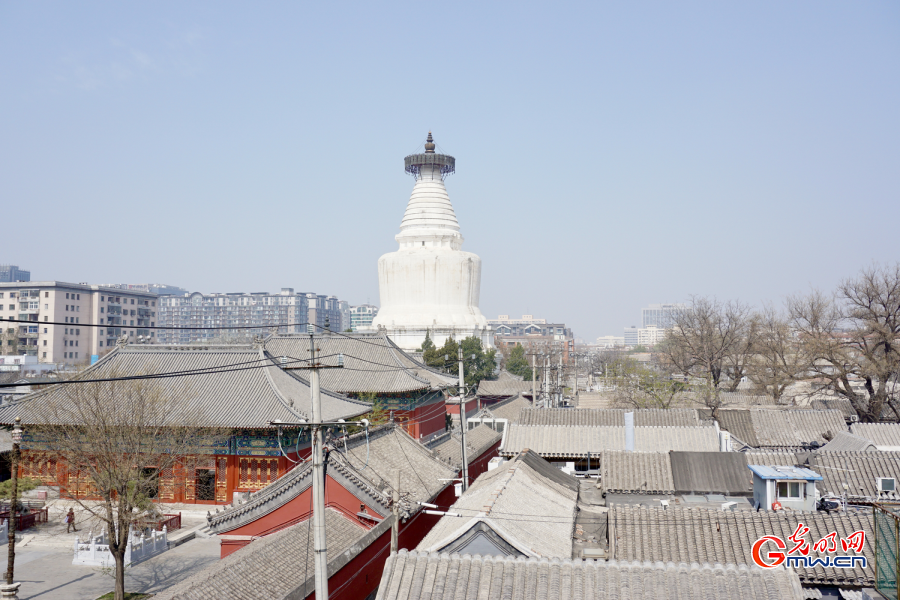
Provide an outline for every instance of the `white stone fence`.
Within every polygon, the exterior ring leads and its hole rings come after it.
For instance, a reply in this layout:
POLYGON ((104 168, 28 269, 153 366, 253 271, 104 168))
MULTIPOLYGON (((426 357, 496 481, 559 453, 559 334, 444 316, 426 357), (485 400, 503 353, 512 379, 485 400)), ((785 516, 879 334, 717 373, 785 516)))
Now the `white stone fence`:
MULTIPOLYGON (((137 563, 168 550, 167 529, 164 525, 161 531, 152 531, 147 535, 137 534, 130 532, 128 544, 125 552, 124 561, 126 565, 137 563)), ((72 565, 84 565, 106 567, 113 567, 115 563, 110 551, 106 533, 94 537, 91 531, 87 540, 83 542, 76 538, 72 565)))

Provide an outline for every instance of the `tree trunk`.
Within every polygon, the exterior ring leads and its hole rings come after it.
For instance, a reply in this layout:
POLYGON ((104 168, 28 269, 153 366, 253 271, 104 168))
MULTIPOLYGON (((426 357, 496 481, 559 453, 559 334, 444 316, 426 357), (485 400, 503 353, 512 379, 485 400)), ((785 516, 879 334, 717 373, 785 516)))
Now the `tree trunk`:
POLYGON ((8 566, 6 576, 6 583, 9 585, 13 584, 14 580, 15 548, 15 538, 18 521, 17 516, 17 497, 18 493, 17 486, 17 477, 19 453, 19 444, 13 444, 11 455, 11 490, 9 519, 7 523, 8 529, 8 566))
POLYGON ((118 552, 113 555, 115 562, 115 587, 114 592, 115 600, 125 600, 124 578, 125 576, 124 547, 121 552, 118 552))

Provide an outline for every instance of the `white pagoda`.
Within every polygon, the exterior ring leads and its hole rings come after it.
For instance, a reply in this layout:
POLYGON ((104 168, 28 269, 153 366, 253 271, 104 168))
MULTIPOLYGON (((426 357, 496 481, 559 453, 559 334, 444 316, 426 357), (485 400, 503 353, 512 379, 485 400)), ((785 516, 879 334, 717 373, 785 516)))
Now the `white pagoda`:
POLYGON ((478 307, 480 294, 481 260, 477 255, 461 250, 463 240, 457 219, 444 184, 445 177, 455 172, 455 157, 436 153, 432 136, 429 131, 424 153, 405 157, 405 170, 416 179, 396 240, 400 243, 397 251, 383 255, 378 262, 381 307, 371 326, 385 329, 389 337, 404 350, 418 350, 428 334, 438 347, 450 336, 459 341, 474 334, 487 349, 494 346, 491 329, 478 307))

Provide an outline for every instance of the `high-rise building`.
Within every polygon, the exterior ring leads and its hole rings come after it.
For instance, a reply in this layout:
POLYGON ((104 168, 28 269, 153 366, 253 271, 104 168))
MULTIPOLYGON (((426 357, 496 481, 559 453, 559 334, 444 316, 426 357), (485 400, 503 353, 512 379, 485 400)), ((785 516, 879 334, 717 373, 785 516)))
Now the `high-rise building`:
POLYGON ((146 339, 150 341, 155 340, 155 333, 151 328, 157 323, 158 297, 154 294, 137 291, 126 291, 102 286, 52 282, 0 283, 0 325, 3 329, 3 354, 22 354, 36 356, 42 362, 69 365, 87 364, 91 356, 103 354, 114 346, 118 338, 124 334, 130 342, 146 339), (7 323, 9 318, 20 322, 7 323))
POLYGON ((159 321, 161 326, 186 328, 182 331, 160 330, 157 334, 157 343, 174 344, 183 344, 213 340, 230 341, 244 340, 255 335, 267 335, 272 327, 277 327, 279 333, 307 333, 306 322, 315 323, 319 333, 327 326, 332 331, 340 331, 344 323, 339 300, 334 296, 318 295, 314 293, 295 292, 293 288, 282 288, 280 293, 257 292, 253 293, 220 293, 204 294, 197 292, 180 296, 159 296, 159 321), (198 330, 191 327, 221 328, 217 329, 198 330))
POLYGON ((672 327, 675 314, 679 311, 687 307, 685 304, 651 304, 647 307, 642 309, 642 327, 645 328, 653 326, 663 329, 668 329, 672 327))
POLYGON ((440 347, 449 336, 460 339, 475 335, 487 347, 493 347, 492 331, 478 306, 480 293, 481 259, 475 254, 462 251, 463 237, 444 183, 444 177, 455 172, 455 157, 435 153, 435 144, 429 131, 424 153, 405 156, 405 171, 415 177, 415 183, 396 239, 399 244, 399 250, 383 255, 378 262, 380 298, 380 311, 373 321, 373 327, 383 327, 395 344, 408 351, 420 348, 427 335, 440 347))
POLYGON ((0 282, 29 282, 31 274, 30 271, 21 270, 17 265, 0 265, 0 282))
POLYGON ((361 328, 366 329, 371 327, 373 320, 378 313, 379 308, 373 305, 365 304, 364 305, 352 306, 350 309, 351 323, 351 327, 354 332, 359 330, 361 328))

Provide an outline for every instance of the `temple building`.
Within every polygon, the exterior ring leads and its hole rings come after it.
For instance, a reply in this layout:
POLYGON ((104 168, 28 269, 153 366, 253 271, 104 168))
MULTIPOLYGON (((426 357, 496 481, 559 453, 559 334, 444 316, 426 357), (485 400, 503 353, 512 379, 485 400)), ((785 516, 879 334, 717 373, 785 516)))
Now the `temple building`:
POLYGON ((492 331, 479 307, 481 260, 477 255, 461 250, 463 239, 455 213, 444 184, 445 177, 455 172, 455 157, 435 153, 435 144, 429 131, 424 153, 405 156, 405 169, 416 181, 400 226, 400 232, 395 238, 400 245, 397 251, 383 255, 378 262, 381 307, 371 326, 383 330, 403 350, 418 350, 428 334, 438 347, 449 337, 459 340, 472 336, 479 338, 485 347, 493 347, 492 331))

